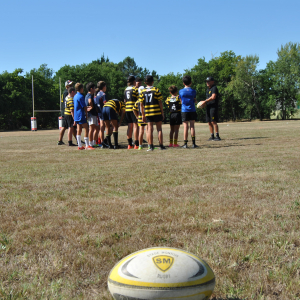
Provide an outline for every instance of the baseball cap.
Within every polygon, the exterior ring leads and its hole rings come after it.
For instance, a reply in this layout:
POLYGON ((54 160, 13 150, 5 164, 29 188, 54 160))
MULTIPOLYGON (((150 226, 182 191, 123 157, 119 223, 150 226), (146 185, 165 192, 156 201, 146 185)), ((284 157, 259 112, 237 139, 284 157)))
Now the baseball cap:
POLYGON ((205 81, 214 81, 214 78, 212 77, 207 77, 205 81))
POLYGON ((130 83, 134 81, 135 81, 135 76, 131 75, 127 78, 127 82, 130 83))
POLYGON ((68 86, 73 84, 74 83, 70 80, 68 80, 65 82, 65 86, 68 86))

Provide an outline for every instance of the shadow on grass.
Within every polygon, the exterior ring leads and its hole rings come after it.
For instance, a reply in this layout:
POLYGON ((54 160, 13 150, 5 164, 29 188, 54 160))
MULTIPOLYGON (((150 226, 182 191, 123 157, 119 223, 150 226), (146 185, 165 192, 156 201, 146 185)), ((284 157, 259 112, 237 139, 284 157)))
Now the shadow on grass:
POLYGON ((229 139, 232 140, 245 140, 260 139, 265 139, 269 137, 248 137, 246 138, 241 138, 229 139))
POLYGON ((231 297, 222 298, 218 297, 214 297, 209 300, 245 300, 245 298, 231 297))
MULTIPOLYGON (((202 150, 204 148, 215 148, 215 149, 219 148, 236 147, 245 147, 249 146, 249 144, 245 145, 246 144, 227 144, 217 143, 219 144, 214 143, 213 145, 201 145, 202 150)), ((251 146, 258 146, 263 145, 259 143, 257 144, 251 144, 251 146)))

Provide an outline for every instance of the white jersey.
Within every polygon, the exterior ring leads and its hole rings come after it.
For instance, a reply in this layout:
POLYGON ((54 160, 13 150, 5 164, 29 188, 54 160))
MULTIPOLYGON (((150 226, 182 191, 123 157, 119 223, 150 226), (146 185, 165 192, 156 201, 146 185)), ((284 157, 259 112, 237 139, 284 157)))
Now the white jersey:
POLYGON ((141 92, 144 88, 144 86, 140 86, 138 89, 139 95, 141 92))

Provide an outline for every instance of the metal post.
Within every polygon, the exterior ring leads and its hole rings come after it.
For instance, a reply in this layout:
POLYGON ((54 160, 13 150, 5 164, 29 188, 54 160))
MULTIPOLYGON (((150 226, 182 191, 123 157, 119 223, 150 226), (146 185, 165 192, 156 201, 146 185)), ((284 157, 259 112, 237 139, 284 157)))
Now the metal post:
POLYGON ((59 99, 60 105, 60 112, 61 110, 61 78, 59 78, 60 92, 60 101, 59 99))
POLYGON ((32 117, 34 117, 34 83, 33 74, 32 76, 32 101, 33 109, 33 113, 32 117))

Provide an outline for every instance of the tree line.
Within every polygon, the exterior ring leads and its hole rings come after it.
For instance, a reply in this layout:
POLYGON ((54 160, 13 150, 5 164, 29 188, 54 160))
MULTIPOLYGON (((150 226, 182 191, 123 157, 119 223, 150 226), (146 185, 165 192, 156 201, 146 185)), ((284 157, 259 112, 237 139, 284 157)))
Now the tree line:
MULTIPOLYGON (((65 65, 55 72, 45 64, 24 74, 22 69, 17 69, 11 73, 6 71, 0 74, 0 129, 25 129, 30 128, 30 117, 32 117, 32 75, 34 80, 35 110, 59 110, 60 103, 59 77, 64 91, 64 81, 70 80, 84 84, 104 80, 107 84, 107 98, 123 99, 124 90, 127 84, 127 76, 134 75, 143 78, 150 73, 155 79, 154 85, 158 87, 165 99, 169 96, 168 87, 173 84, 182 89, 182 77, 189 74, 192 78, 193 87, 197 92, 197 101, 205 100, 206 88, 205 79, 209 76, 213 76, 220 93, 219 111, 220 121, 238 120, 269 119, 275 111, 280 111, 280 119, 286 119, 291 117, 296 113, 300 100, 299 86, 300 80, 300 43, 290 43, 280 46, 277 52, 277 60, 268 62, 265 69, 258 69, 259 57, 255 55, 249 55, 245 57, 236 54, 232 51, 226 51, 208 61, 201 57, 193 68, 185 70, 183 74, 179 73, 170 73, 166 75, 158 75, 155 70, 139 67, 132 57, 127 57, 119 63, 112 62, 103 55, 98 59, 90 63, 73 66, 65 65)), ((58 113, 36 113, 38 126, 44 128, 57 127, 57 121, 58 113)), ((198 121, 203 122, 205 118, 205 110, 197 110, 198 121)), ((168 118, 168 110, 164 103, 166 122, 168 118)))

